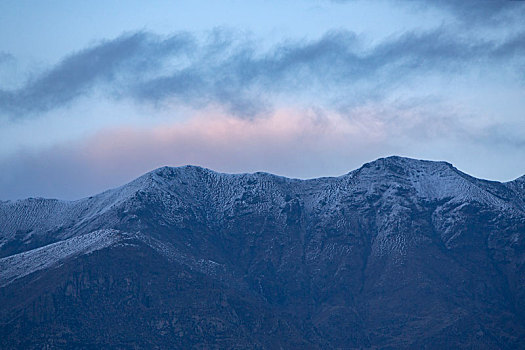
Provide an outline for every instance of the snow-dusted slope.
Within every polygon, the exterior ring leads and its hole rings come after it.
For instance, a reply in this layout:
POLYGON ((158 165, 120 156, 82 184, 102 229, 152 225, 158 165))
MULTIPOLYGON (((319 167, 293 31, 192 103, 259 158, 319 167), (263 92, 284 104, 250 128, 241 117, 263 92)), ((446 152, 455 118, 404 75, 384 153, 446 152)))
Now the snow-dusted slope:
POLYGON ((474 201, 497 207, 508 207, 507 201, 497 196, 494 192, 495 188, 504 188, 503 184, 474 178, 458 170, 446 162, 439 162, 418 160, 400 157, 389 157, 379 159, 373 162, 366 164, 360 169, 351 173, 357 187, 368 189, 386 184, 394 184, 409 191, 408 195, 412 196, 416 200, 439 201, 445 199, 449 199, 455 202, 474 201))
POLYGON ((9 283, 17 279, 37 271, 53 267, 65 261, 66 259, 85 254, 108 247, 124 238, 123 234, 115 230, 111 230, 103 229, 61 241, 28 251, 0 259, 0 287, 4 286, 9 283))
POLYGON ((176 222, 183 219, 180 208, 199 207, 203 210, 199 213, 218 223, 247 203, 252 205, 252 209, 263 211, 284 205, 287 197, 301 197, 305 209, 314 212, 334 210, 359 197, 380 196, 386 200, 401 197, 411 202, 426 202, 447 200, 458 203, 476 202, 503 210, 523 210, 523 201, 514 199, 523 195, 523 181, 519 179, 506 185, 472 178, 444 162, 423 161, 399 157, 388 157, 366 164, 361 168, 339 177, 330 177, 308 180, 289 179, 265 173, 245 174, 223 174, 199 167, 189 166, 174 168, 166 167, 157 169, 121 187, 104 192, 95 196, 75 201, 67 201, 44 199, 34 199, 0 202, 0 248, 15 240, 23 242, 31 249, 45 243, 64 239, 96 229, 101 225, 110 228, 117 227, 122 217, 141 197, 154 195, 165 210, 165 219, 176 222))
POLYGON ((133 338, 139 329, 142 333, 132 345, 139 348, 211 348, 218 347, 263 348, 500 348, 502 343, 517 349, 525 340, 525 205, 524 200, 525 176, 507 184, 477 179, 463 173, 447 163, 391 157, 376 160, 342 176, 306 180, 290 179, 265 173, 245 174, 223 174, 195 166, 158 168, 119 188, 76 201, 37 199, 0 202, 0 306, 0 331, 10 336, 0 340, 0 345, 13 348, 27 344, 55 344, 79 339, 103 347, 121 347, 121 333, 133 338), (131 322, 133 326, 122 325, 122 319, 131 322))

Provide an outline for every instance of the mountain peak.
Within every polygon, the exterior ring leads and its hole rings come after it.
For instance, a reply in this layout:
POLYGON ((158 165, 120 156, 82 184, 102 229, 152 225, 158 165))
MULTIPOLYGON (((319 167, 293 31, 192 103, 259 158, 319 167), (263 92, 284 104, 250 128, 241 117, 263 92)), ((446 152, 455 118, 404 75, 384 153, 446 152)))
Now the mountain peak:
POLYGON ((453 168, 453 165, 447 162, 443 161, 424 160, 420 159, 398 156, 394 155, 391 156, 379 158, 371 162, 363 164, 363 166, 374 166, 378 167, 399 166, 405 168, 427 168, 432 167, 449 168, 453 168))
POLYGON ((417 181, 423 176, 435 175, 440 174, 444 176, 459 176, 467 175, 459 171, 450 163, 442 161, 432 161, 396 156, 391 156, 387 157, 381 158, 365 164, 354 172, 366 174, 367 172, 371 176, 382 176, 391 175, 400 178, 411 179, 417 181))
POLYGON ((217 173, 214 171, 200 166, 192 165, 185 165, 177 167, 164 166, 156 169, 147 174, 157 176, 164 178, 172 178, 175 176, 185 174, 204 174, 217 173))

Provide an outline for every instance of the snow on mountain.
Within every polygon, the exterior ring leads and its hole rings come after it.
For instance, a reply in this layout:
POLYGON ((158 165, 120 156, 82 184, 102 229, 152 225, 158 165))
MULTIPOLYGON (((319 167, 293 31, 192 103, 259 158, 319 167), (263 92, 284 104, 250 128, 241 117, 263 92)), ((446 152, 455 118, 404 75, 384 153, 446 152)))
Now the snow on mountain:
POLYGON ((67 259, 78 255, 87 254, 107 247, 123 239, 123 234, 115 230, 102 229, 55 243, 0 259, 0 288, 11 282, 34 272, 52 267, 67 259))
MULTIPOLYGON (((21 241, 29 248, 35 248, 42 244, 69 238, 99 228, 97 224, 103 224, 107 228, 114 228, 125 214, 143 197, 155 197, 159 205, 163 207, 165 219, 175 222, 183 219, 186 208, 201 207, 200 214, 211 221, 220 222, 242 208, 243 204, 250 204, 250 209, 263 212, 284 206, 290 198, 301 198, 301 205, 305 210, 331 217, 333 212, 359 198, 374 198, 385 203, 404 201, 414 203, 448 201, 452 203, 476 202, 503 210, 514 210, 523 211, 523 201, 509 200, 515 191, 522 191, 524 181, 519 179, 511 183, 505 184, 476 179, 459 171, 449 163, 417 160, 398 156, 379 159, 340 177, 327 177, 308 180, 291 179, 265 173, 243 174, 222 174, 201 167, 189 166, 175 168, 163 167, 146 174, 127 184, 91 197, 73 201, 66 201, 42 198, 0 202, 0 249, 12 241, 21 241)), ((393 207, 392 217, 405 207, 397 205, 393 207)))
POLYGON ((67 328, 73 342, 77 339, 93 344, 117 342, 122 330, 133 337, 138 329, 145 331, 137 341, 145 347, 163 341, 164 348, 213 347, 218 339, 224 339, 225 349, 243 342, 243 348, 276 348, 275 337, 283 339, 284 348, 422 348, 499 348, 500 343, 516 349, 525 340, 525 263, 525 177, 504 183, 477 179, 459 171, 449 163, 390 157, 376 160, 342 176, 303 180, 287 178, 265 173, 225 174, 194 166, 158 168, 118 188, 75 201, 39 199, 0 202, 0 306, 0 326, 10 327, 9 339, 1 340, 6 347, 40 341, 41 334, 62 341, 67 328), (134 326, 122 327, 119 320, 133 320, 134 326), (16 315, 29 315, 30 322, 16 315))

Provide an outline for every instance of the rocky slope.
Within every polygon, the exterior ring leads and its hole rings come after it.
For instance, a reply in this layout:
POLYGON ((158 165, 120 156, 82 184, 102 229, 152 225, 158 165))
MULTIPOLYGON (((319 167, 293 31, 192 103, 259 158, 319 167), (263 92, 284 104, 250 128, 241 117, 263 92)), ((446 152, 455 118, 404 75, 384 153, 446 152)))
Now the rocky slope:
POLYGON ((157 169, 122 187, 77 201, 34 199, 0 203, 0 347, 5 348, 202 348, 268 349, 279 348, 322 349, 339 348, 445 348, 508 349, 525 348, 525 177, 504 184, 472 178, 447 163, 391 157, 380 159, 340 177, 305 180, 289 179, 264 173, 229 175, 193 166, 157 169))

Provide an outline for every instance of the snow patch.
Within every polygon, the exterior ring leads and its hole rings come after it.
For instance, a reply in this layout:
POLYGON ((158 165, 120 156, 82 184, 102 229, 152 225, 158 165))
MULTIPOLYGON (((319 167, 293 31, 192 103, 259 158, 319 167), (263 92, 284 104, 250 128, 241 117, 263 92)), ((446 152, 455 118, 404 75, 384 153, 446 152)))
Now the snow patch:
POLYGON ((110 246, 123 238, 122 234, 118 230, 103 229, 55 243, 4 258, 0 259, 0 286, 2 287, 18 279, 34 272, 56 266, 60 264, 67 259, 76 256, 88 254, 94 251, 103 249, 110 246))

